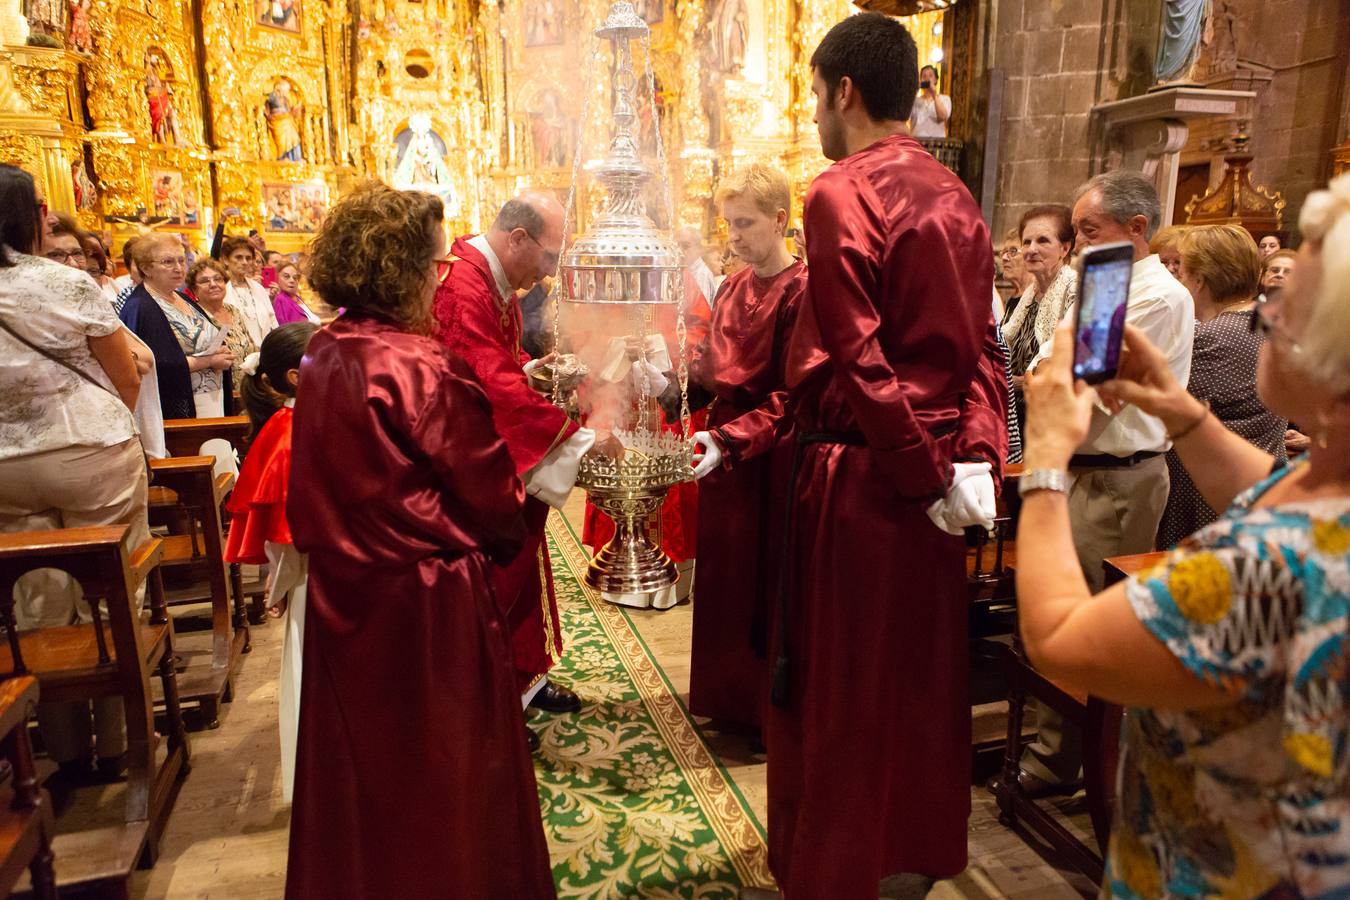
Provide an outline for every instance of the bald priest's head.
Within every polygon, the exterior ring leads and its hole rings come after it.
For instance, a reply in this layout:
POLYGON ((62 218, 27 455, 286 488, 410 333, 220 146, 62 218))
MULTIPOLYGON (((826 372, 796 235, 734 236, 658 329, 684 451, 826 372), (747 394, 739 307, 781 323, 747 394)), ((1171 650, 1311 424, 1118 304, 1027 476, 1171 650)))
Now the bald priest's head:
POLYGON ((563 229, 564 209, 553 194, 540 190, 526 190, 503 206, 487 236, 487 240, 503 266, 509 283, 514 290, 528 290, 544 278, 555 274, 564 240, 563 229))

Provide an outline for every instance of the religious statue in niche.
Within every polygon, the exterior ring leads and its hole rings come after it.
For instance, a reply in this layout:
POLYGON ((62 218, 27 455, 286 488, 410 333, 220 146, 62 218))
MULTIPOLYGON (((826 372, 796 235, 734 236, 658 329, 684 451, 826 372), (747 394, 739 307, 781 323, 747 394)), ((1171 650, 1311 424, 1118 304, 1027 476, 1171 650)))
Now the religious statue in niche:
POLYGON ((444 139, 434 130, 429 116, 420 112, 409 119, 409 126, 395 135, 395 147, 398 155, 393 177, 394 186, 403 190, 414 189, 439 195, 449 208, 457 208, 458 204, 451 173, 446 160, 448 149, 444 139))
POLYGON ((556 0, 531 0, 523 5, 525 46, 530 47, 553 45, 562 43, 563 27, 561 4, 556 0))
POLYGON ((282 77, 275 82, 265 101, 265 116, 273 150, 273 159, 280 161, 303 162, 300 125, 303 104, 293 96, 291 81, 282 77))
POLYGON ((88 211, 95 209, 98 199, 97 190, 88 173, 84 156, 79 156, 71 163, 72 177, 72 185, 77 210, 88 211))
POLYGON ((1212 0, 1163 0, 1159 44, 1154 66, 1154 75, 1156 83, 1165 83, 1186 78, 1198 59, 1212 0))
POLYGON ((301 0, 253 0, 254 18, 259 25, 295 34, 300 34, 301 0))
POLYGON ((169 83, 172 78, 171 70, 159 48, 151 48, 146 51, 144 59, 145 73, 145 91, 147 99, 152 140, 159 143, 177 145, 182 144, 173 92, 169 83))
POLYGON ((663 20, 664 6, 665 0, 634 0, 633 4, 638 15, 649 24, 658 24, 663 20))
POLYGON ((65 30, 65 19, 64 0, 25 0, 25 13, 30 33, 29 44, 34 43, 32 39, 33 35, 42 35, 56 40, 58 47, 65 30))
POLYGON ((89 15, 91 0, 68 0, 69 26, 67 34, 67 47, 81 53, 93 53, 93 40, 90 26, 89 15))
POLYGON ((561 97, 555 89, 549 88, 541 92, 536 102, 540 109, 530 112, 531 129, 534 151, 534 165, 539 168, 565 167, 570 159, 572 138, 570 124, 562 109, 561 97))
POLYGON ((707 40, 706 47, 712 67, 717 71, 727 74, 739 74, 744 68, 747 48, 749 44, 749 14, 744 0, 715 0, 709 11, 707 22, 707 40))

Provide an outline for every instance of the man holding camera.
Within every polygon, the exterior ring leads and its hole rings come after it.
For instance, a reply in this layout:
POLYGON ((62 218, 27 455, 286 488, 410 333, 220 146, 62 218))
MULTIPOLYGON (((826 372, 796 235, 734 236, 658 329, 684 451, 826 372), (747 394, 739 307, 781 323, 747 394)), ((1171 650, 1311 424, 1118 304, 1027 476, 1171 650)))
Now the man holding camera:
POLYGON ((939 82, 937 69, 931 65, 926 65, 920 69, 919 84, 920 89, 916 99, 911 117, 911 134, 918 139, 928 138, 945 139, 947 135, 947 124, 951 116, 952 102, 949 96, 938 93, 939 82))

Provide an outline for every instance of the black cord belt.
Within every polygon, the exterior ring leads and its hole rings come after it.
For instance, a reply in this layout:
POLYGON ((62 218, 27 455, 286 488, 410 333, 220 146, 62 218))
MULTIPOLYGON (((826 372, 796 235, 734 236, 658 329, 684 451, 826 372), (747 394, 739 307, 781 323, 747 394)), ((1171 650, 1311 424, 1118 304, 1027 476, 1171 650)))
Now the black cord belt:
POLYGON ((1109 454, 1076 454, 1072 456, 1069 465, 1069 469, 1118 468, 1125 468, 1164 455, 1157 451, 1140 451, 1130 455, 1122 457, 1109 454))

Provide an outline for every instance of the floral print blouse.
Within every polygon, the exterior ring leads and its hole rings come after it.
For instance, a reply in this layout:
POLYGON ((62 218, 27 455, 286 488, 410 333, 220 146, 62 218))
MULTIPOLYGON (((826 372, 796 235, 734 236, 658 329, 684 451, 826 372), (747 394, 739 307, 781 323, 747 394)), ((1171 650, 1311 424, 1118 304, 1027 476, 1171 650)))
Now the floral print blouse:
POLYGON ((1129 709, 1123 729, 1116 816, 1108 854, 1106 889, 1115 897, 1350 897, 1350 635, 1350 498, 1293 503, 1253 509, 1254 502, 1298 466, 1277 473, 1239 498, 1222 517, 1186 540, 1157 567, 1127 582, 1126 593, 1138 618, 1195 676, 1240 690, 1242 699, 1232 706, 1203 710, 1129 709))

